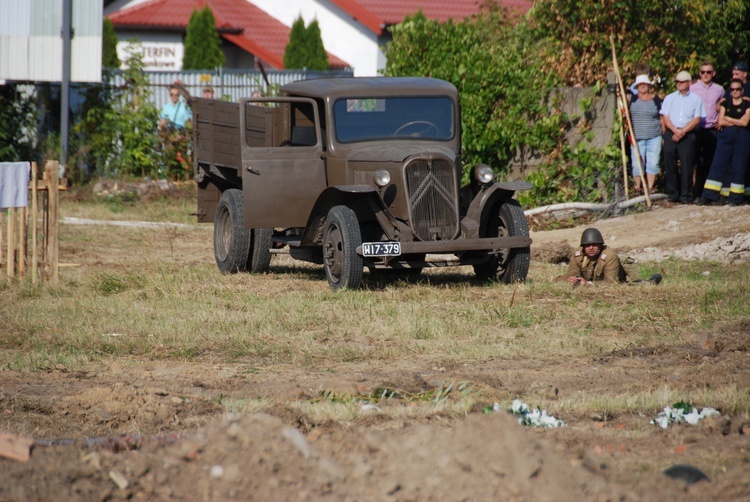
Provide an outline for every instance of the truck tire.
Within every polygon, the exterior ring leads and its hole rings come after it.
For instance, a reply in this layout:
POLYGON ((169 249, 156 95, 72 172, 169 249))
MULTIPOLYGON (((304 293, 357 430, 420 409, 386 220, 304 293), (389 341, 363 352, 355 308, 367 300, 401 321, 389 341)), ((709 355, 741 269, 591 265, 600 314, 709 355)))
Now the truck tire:
MULTIPOLYGON (((503 249, 497 254, 492 255, 488 261, 474 266, 474 270, 478 278, 485 280, 500 281, 506 284, 526 281, 530 263, 530 247, 518 248, 503 249)), ((530 236, 524 213, 519 203, 515 200, 510 199, 501 202, 498 211, 496 204, 491 210, 495 212, 490 215, 484 237, 513 236, 530 236)))
POLYGON ((324 268, 329 285, 333 290, 346 289, 357 289, 361 285, 363 273, 363 258, 355 251, 362 243, 359 223, 355 214, 351 209, 345 206, 334 206, 329 212, 325 222, 323 234, 323 260, 324 268))
POLYGON ((251 244, 249 253, 247 257, 246 269, 252 273, 264 273, 268 271, 270 267, 271 257, 272 236, 273 230, 264 228, 260 229, 252 229, 251 234, 251 244))
POLYGON ((242 191, 238 189, 227 189, 222 195, 216 210, 214 222, 214 250, 216 263, 221 273, 232 274, 247 270, 247 266, 252 239, 252 235, 249 229, 244 228, 242 204, 242 191))

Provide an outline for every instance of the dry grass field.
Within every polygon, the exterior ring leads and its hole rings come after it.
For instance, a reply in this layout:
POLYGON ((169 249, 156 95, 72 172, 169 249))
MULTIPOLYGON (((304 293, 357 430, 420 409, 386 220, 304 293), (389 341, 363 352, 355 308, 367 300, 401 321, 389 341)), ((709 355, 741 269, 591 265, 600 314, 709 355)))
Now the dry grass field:
MULTIPOLYGON (((640 264, 642 277, 661 272, 663 283, 575 288, 554 280, 565 267, 533 259, 527 283, 508 286, 478 282, 468 269, 428 269, 417 282, 375 280, 365 273, 365 287, 360 291, 330 292, 321 268, 275 256, 268 275, 220 275, 213 260, 211 225, 193 224, 194 199, 189 185, 169 199, 100 202, 82 189, 64 195, 60 261, 80 265, 63 269, 59 285, 0 282, 0 431, 36 440, 29 462, 0 458, 0 500, 663 500, 750 499, 750 359, 750 264, 671 260, 640 264), (663 429, 649 423, 665 407, 681 401, 718 410, 722 416, 663 429), (516 397, 565 421, 566 427, 551 429, 523 427, 505 411, 516 397), (709 478, 694 484, 668 478, 662 471, 679 463, 699 468, 709 478), (155 226, 87 224, 69 218, 159 223, 155 226)), ((749 230, 750 207, 704 209, 723 224, 694 225, 692 207, 666 207, 596 223, 601 228, 618 228, 618 247, 630 232, 638 246, 676 246, 749 230), (687 222, 668 238, 654 226, 656 217, 687 222)), ((535 244, 576 240, 582 228, 532 234, 535 244)))

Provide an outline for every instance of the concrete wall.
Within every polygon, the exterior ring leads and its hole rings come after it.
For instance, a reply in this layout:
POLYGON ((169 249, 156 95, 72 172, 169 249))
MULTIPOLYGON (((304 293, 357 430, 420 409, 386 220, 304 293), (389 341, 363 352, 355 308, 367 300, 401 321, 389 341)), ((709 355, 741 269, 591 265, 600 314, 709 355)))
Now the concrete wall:
MULTIPOLYGON (((615 116, 617 112, 614 88, 614 75, 610 74, 608 78, 610 85, 601 90, 597 95, 592 88, 561 88, 556 91, 562 95, 561 110, 571 118, 570 127, 566 135, 566 141, 573 146, 583 142, 593 148, 603 148, 611 143, 615 116), (581 105, 584 100, 591 100, 591 106, 585 111, 581 105), (591 132, 593 136, 590 140, 586 138, 587 131, 591 132)), ((538 152, 530 150, 519 150, 509 164, 507 179, 511 180, 522 179, 531 171, 535 170, 544 159, 538 152)))

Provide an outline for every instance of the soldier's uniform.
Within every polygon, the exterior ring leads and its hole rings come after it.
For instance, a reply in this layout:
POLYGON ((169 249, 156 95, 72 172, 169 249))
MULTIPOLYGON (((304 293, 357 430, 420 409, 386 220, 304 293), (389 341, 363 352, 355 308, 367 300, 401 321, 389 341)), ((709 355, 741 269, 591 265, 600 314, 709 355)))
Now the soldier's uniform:
POLYGON ((571 256, 567 273, 565 277, 576 276, 581 277, 590 282, 603 281, 607 283, 611 283, 626 282, 626 276, 625 271, 616 252, 605 245, 602 245, 602 249, 597 258, 593 260, 586 255, 582 246, 576 249, 571 256))

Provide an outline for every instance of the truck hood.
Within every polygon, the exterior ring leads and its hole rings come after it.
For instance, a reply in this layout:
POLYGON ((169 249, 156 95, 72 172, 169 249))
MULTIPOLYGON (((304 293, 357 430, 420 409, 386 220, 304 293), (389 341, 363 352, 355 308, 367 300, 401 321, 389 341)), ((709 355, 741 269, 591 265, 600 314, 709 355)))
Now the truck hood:
POLYGON ((346 157, 349 162, 393 162, 402 163, 408 158, 414 156, 444 156, 454 160, 458 155, 457 151, 450 147, 443 144, 424 142, 417 144, 412 143, 401 145, 394 145, 392 141, 387 144, 380 143, 362 147, 355 148, 349 151, 346 157))

